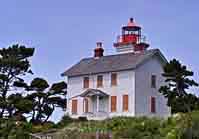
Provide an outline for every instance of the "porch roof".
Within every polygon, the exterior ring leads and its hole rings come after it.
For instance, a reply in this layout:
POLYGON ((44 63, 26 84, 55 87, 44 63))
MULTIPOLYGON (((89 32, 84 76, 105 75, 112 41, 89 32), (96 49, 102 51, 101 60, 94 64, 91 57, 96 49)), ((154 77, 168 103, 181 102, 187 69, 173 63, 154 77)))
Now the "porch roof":
POLYGON ((83 93, 78 96, 83 97, 87 97, 96 96, 100 96, 104 97, 105 96, 109 96, 109 95, 102 91, 98 89, 87 89, 87 90, 83 92, 83 93))
POLYGON ((88 89, 79 95, 74 96, 68 99, 72 99, 78 97, 85 97, 98 96, 105 97, 106 96, 110 96, 108 94, 98 89, 88 89))

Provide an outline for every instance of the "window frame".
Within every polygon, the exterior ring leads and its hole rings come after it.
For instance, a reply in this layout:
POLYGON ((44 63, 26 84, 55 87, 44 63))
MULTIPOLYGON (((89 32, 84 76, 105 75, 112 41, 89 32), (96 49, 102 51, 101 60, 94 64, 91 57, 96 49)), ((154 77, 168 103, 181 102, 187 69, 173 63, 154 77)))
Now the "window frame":
POLYGON ((118 73, 114 73, 116 72, 112 73, 111 74, 111 86, 117 86, 118 84, 118 73), (115 75, 115 78, 113 78, 114 76, 112 75, 115 75))
POLYGON ((71 111, 72 115, 77 115, 78 111, 78 100, 77 99, 73 99, 72 102, 72 106, 71 111))
POLYGON ((89 76, 85 76, 84 78, 83 76, 83 87, 84 89, 89 88, 90 84, 90 82, 89 84, 90 80, 89 76), (86 81, 86 79, 87 79, 87 80, 86 81))
POLYGON ((122 105, 123 112, 128 112, 129 110, 129 95, 128 94, 124 94, 122 97, 122 101, 123 107, 122 105), (126 98, 124 97, 127 97, 127 101, 126 103, 126 98))
POLYGON ((99 88, 103 87, 103 75, 97 75, 97 88, 99 88), (101 81, 100 78, 99 77, 101 77, 101 81))
POLYGON ((113 114, 113 112, 117 112, 117 96, 110 96, 111 98, 110 102, 111 100, 111 108, 110 106, 111 109, 110 110, 113 114), (113 106, 113 102, 116 102, 114 104, 113 106), (114 101, 113 100, 114 97, 114 101))
POLYGON ((150 113, 156 114, 155 113, 157 112, 156 101, 156 97, 155 96, 151 96, 150 99, 150 113))
POLYGON ((157 86, 157 75, 153 74, 151 76, 151 88, 156 88, 157 86))

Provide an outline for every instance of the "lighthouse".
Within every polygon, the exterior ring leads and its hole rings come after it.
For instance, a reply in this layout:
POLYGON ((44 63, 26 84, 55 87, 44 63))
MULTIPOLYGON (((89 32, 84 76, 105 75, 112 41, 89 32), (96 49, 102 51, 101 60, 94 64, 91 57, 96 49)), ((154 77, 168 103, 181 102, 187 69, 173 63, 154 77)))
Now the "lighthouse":
POLYGON ((142 34, 142 28, 130 17, 128 24, 121 27, 121 35, 119 35, 115 43, 113 44, 118 53, 109 55, 104 55, 103 42, 97 42, 93 52, 93 57, 85 57, 61 74, 67 78, 68 93, 67 96, 68 115, 72 118, 77 118, 83 117, 89 120, 102 120, 120 116, 137 117, 141 116, 166 118, 166 117, 170 116, 170 109, 167 105, 167 99, 159 93, 159 86, 164 83, 164 78, 162 75, 164 65, 168 62, 159 49, 154 49, 146 50, 149 46, 145 38, 142 34))
POLYGON ((137 52, 142 52, 146 50, 149 46, 148 42, 147 44, 146 41, 146 37, 142 35, 142 28, 138 25, 135 22, 133 18, 130 18, 128 24, 124 26, 122 26, 122 34, 118 36, 116 42, 113 44, 116 49, 116 51, 120 53, 137 52))

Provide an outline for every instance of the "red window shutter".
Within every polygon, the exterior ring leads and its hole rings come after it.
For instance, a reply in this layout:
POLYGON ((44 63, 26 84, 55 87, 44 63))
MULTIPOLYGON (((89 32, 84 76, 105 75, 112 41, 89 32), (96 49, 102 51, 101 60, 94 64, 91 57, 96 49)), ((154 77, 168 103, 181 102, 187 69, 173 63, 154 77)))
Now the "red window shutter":
POLYGON ((72 114, 77 114, 77 107, 78 101, 76 100, 72 100, 72 114))
POLYGON ((111 96, 111 112, 116 112, 117 101, 117 97, 115 96, 111 96))
POLYGON ((117 84, 117 74, 116 73, 112 73, 111 76, 111 84, 112 86, 116 86, 117 84))
POLYGON ((129 100, 127 99, 129 99, 128 96, 129 95, 123 95, 123 111, 128 111, 128 106, 129 100))
POLYGON ((83 86, 85 88, 89 88, 89 77, 84 77, 83 86))
POLYGON ((151 113, 155 113, 156 111, 156 101, 155 97, 151 97, 151 113))

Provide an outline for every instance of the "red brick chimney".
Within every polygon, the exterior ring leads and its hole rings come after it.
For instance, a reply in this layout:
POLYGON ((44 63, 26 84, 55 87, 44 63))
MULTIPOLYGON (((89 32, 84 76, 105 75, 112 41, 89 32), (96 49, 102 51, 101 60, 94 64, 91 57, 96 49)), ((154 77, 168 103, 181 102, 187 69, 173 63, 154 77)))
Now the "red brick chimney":
POLYGON ((102 42, 97 42, 97 44, 96 42, 97 46, 94 50, 94 56, 95 58, 99 58, 103 56, 104 49, 102 47, 102 42))

